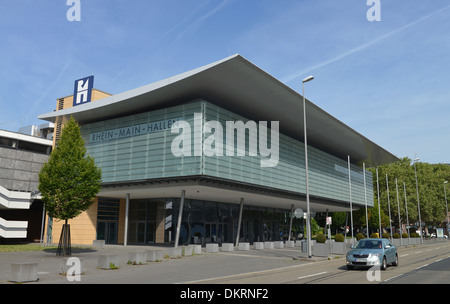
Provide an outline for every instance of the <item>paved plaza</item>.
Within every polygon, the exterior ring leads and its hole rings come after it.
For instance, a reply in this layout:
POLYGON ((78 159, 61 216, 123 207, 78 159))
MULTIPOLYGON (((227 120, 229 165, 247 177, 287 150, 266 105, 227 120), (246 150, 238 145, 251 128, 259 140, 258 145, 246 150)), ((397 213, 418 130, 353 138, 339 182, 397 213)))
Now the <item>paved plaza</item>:
POLYGON ((151 250, 166 250, 170 247, 148 246, 133 246, 107 245, 103 248, 72 248, 72 257, 76 257, 82 260, 84 272, 81 276, 81 281, 70 282, 65 275, 60 274, 61 264, 67 261, 62 257, 57 257, 55 248, 41 251, 13 252, 0 253, 0 284, 14 284, 10 281, 11 269, 11 264, 15 263, 32 262, 38 262, 38 281, 25 284, 157 284, 200 283, 204 280, 213 278, 238 275, 244 273, 260 272, 273 269, 281 268, 310 262, 305 259, 305 253, 302 253, 300 248, 265 249, 259 250, 254 249, 242 251, 236 250, 229 252, 206 253, 204 247, 201 254, 196 254, 179 258, 168 258, 166 254, 162 260, 155 262, 150 262, 140 265, 129 264, 129 252, 141 252, 151 250), (108 270, 98 268, 98 260, 100 255, 117 255, 119 259, 118 269, 108 270))

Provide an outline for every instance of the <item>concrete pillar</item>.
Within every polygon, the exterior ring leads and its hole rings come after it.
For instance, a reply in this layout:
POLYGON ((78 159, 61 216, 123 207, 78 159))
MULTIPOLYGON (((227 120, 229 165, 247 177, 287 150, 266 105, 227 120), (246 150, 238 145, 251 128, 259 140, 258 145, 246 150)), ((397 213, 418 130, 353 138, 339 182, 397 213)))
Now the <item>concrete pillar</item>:
POLYGON ((178 218, 176 230, 175 246, 173 247, 177 248, 178 247, 180 231, 181 224, 183 211, 184 205, 185 194, 185 190, 182 190, 181 198, 180 203, 178 218))
POLYGON ((127 246, 128 227, 129 209, 130 195, 128 192, 126 195, 125 218, 124 227, 124 246, 127 246))
POLYGON ((236 239, 236 247, 240 246, 239 245, 240 227, 241 229, 242 216, 244 200, 244 198, 241 198, 240 207, 239 217, 238 222, 237 234, 236 239))

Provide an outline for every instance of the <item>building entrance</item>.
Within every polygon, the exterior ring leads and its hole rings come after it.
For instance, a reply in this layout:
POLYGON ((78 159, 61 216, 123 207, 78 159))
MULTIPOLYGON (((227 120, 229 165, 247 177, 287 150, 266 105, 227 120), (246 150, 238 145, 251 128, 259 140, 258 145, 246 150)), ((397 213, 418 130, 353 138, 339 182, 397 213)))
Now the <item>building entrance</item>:
POLYGON ((116 221, 99 221, 97 224, 97 240, 105 240, 105 244, 117 244, 118 238, 118 222, 116 221))
POLYGON ((208 243, 212 242, 213 243, 220 243, 227 242, 229 241, 228 234, 229 236, 228 229, 228 224, 224 223, 205 223, 204 227, 205 237, 205 242, 208 243))

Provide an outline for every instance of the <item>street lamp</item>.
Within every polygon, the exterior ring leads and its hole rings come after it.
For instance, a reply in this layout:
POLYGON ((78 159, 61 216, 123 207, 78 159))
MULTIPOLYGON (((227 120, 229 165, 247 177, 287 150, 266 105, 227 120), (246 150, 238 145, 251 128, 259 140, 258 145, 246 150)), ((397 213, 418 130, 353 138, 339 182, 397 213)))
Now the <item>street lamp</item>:
POLYGON ((447 201, 446 190, 446 185, 448 182, 449 181, 445 181, 444 184, 444 188, 445 200, 446 204, 447 218, 447 235, 449 235, 448 228, 450 223, 449 222, 448 207, 447 201))
POLYGON ((419 195, 418 188, 417 174, 416 169, 416 161, 420 160, 418 159, 420 158, 415 158, 414 160, 414 164, 415 178, 416 182, 417 200, 418 207, 419 223, 419 228, 420 234, 421 244, 423 244, 423 235, 421 218, 420 207, 419 195))
POLYGON ((307 140, 306 117, 306 110, 305 87, 305 83, 310 81, 314 79, 313 75, 302 80, 303 96, 303 105, 304 139, 305 162, 306 193, 307 213, 306 221, 307 237, 307 250, 308 258, 311 258, 312 254, 311 253, 311 230, 310 213, 309 190, 308 167, 307 144, 307 140))

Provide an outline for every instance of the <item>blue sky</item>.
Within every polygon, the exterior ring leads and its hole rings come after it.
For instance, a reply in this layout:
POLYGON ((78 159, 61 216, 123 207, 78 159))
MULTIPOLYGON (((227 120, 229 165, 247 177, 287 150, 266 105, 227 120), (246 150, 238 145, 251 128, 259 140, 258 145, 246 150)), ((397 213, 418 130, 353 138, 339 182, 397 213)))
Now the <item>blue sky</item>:
POLYGON ((307 98, 360 133, 399 157, 420 157, 421 161, 432 163, 450 163, 450 3, 446 0, 421 1, 417 0, 381 0, 381 21, 369 22, 367 18, 368 5, 366 0, 286 0, 282 1, 254 0, 128 0, 81 0, 81 21, 69 22, 65 15, 70 8, 64 0, 0 0, 0 129, 16 131, 21 127, 45 122, 37 119, 38 115, 54 111, 57 98, 73 94, 73 84, 76 79, 95 74, 95 88, 115 94, 193 69, 237 53, 301 93, 301 79, 314 74, 315 80, 307 84, 306 93, 307 98))

